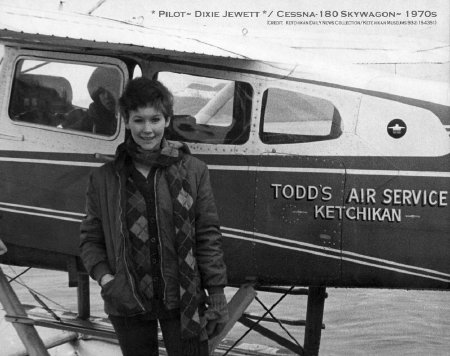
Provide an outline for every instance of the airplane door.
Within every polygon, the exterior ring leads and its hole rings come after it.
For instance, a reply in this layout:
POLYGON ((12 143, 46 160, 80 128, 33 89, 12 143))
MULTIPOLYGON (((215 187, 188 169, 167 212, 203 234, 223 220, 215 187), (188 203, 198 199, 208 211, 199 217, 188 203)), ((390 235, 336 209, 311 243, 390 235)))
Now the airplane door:
POLYGON ((262 114, 259 134, 265 153, 258 157, 256 169, 255 256, 259 263, 257 267, 258 275, 272 283, 283 284, 287 283, 332 285, 339 281, 341 272, 341 238, 342 222, 339 209, 342 205, 345 176, 345 169, 340 160, 319 152, 331 152, 336 140, 341 134, 341 120, 340 113, 330 101, 321 97, 319 92, 313 93, 306 86, 287 90, 270 86, 263 93, 261 110, 262 114), (269 266, 279 266, 275 271, 269 266))
MULTIPOLYGON (((331 285, 339 279, 341 266, 340 248, 342 223, 338 216, 333 219, 326 218, 327 210, 342 205, 345 171, 340 163, 329 159, 280 155, 274 156, 269 155, 260 157, 257 168, 255 227, 255 259, 260 262, 257 267, 258 275, 266 279, 271 278, 273 283, 282 283, 286 281, 295 281, 301 284, 324 284, 331 285), (275 270, 267 268, 263 261, 271 261, 267 266, 280 266, 275 270)), ((334 214, 340 214, 334 210, 334 214)))
MULTIPOLYGON (((253 229, 255 178, 256 172, 250 168, 249 158, 245 154, 245 144, 249 143, 253 88, 250 83, 242 81, 241 75, 234 73, 212 71, 208 72, 202 68, 178 67, 176 72, 163 63, 157 73, 158 79, 174 93, 174 115, 166 135, 168 139, 188 142, 192 153, 208 165, 210 180, 218 212, 223 238, 223 248, 229 283, 236 285, 244 283, 255 276, 254 246, 252 237, 253 229)), ((153 69, 159 64, 154 63, 153 69)))
POLYGON ((123 141, 124 128, 115 112, 115 105, 125 82, 127 68, 121 61, 110 58, 70 54, 19 50, 7 48, 1 79, 5 88, 0 124, 1 139, 0 162, 2 168, 0 172, 0 210, 3 218, 0 231, 5 242, 30 249, 56 252, 72 255, 78 254, 79 224, 84 215, 85 195, 90 171, 106 162, 104 155, 113 155, 117 146, 123 141))
POLYGON ((239 155, 232 155, 228 157, 224 157, 219 161, 216 156, 212 161, 208 159, 211 181, 218 210, 223 238, 223 245, 225 261, 227 266, 228 279, 234 284, 241 284, 253 278, 256 274, 257 261, 254 254, 254 240, 253 236, 254 212, 255 172, 249 169, 249 163, 245 156, 239 155))

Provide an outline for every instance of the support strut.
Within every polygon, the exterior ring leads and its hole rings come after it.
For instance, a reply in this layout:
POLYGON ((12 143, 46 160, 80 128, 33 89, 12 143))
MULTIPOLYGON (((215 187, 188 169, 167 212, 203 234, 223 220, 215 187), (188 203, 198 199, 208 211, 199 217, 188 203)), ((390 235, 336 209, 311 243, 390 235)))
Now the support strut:
MULTIPOLYGON (((30 356, 50 356, 42 340, 38 334, 34 326, 20 323, 12 323, 27 351, 30 356)), ((4 308, 7 314, 27 317, 27 315, 23 307, 14 291, 8 282, 0 266, 0 301, 4 308)))
POLYGON ((86 273, 78 272, 77 275, 78 281, 77 286, 78 314, 78 318, 83 320, 87 320, 90 316, 90 300, 89 275, 86 273))
POLYGON ((326 287, 309 287, 305 332, 304 343, 304 356, 315 356, 319 354, 320 341, 324 309, 324 304, 326 296, 326 287))

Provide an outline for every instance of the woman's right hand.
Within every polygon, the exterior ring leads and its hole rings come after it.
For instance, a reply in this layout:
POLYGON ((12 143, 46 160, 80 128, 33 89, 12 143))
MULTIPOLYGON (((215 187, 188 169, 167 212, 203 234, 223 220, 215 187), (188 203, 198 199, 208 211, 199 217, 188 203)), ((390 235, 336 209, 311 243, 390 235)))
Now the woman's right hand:
POLYGON ((102 276, 100 280, 100 286, 102 287, 106 284, 114 279, 114 275, 110 274, 106 274, 102 276))

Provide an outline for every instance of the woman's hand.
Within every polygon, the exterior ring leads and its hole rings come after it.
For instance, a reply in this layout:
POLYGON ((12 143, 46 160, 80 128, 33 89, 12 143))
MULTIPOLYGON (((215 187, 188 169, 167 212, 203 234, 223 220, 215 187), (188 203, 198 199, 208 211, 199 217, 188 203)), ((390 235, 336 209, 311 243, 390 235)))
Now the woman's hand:
POLYGON ((102 288, 105 284, 106 284, 114 279, 114 276, 111 274, 106 274, 102 276, 99 283, 102 288))
POLYGON ((218 294, 211 294, 208 298, 208 308, 205 313, 205 315, 207 322, 206 329, 209 339, 213 338, 219 334, 224 328, 229 319, 227 301, 225 296, 223 292, 218 294))

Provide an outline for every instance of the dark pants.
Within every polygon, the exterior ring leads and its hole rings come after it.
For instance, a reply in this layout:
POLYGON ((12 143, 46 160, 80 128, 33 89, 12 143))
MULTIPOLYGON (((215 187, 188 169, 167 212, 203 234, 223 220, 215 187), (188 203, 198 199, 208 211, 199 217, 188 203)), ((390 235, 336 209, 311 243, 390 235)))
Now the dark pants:
MULTIPOLYGON (((150 356, 159 355, 157 328, 158 320, 149 320, 140 315, 129 317, 110 316, 109 317, 117 335, 122 352, 124 356, 150 356)), ((166 350, 169 356, 209 356, 208 341, 193 340, 197 347, 185 347, 184 343, 181 339, 181 327, 179 318, 172 318, 170 319, 161 319, 159 320, 166 350), (186 352, 189 348, 192 352, 186 352)))

